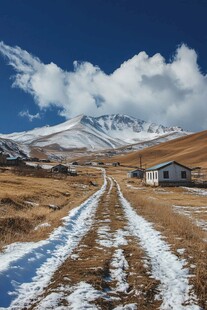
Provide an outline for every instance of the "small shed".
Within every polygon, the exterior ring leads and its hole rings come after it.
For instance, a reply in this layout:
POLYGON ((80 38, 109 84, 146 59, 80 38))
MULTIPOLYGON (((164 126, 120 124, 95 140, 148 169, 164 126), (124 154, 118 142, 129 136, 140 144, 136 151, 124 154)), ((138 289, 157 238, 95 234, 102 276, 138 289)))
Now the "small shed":
POLYGON ((129 178, 136 178, 143 179, 144 175, 144 170, 140 168, 133 170, 128 172, 127 175, 129 178))
POLYGON ((57 165, 52 167, 51 170, 53 173, 67 173, 68 171, 68 167, 64 165, 60 164, 57 165))
POLYGON ((146 169, 145 176, 145 182, 147 185, 156 186, 162 185, 171 186, 169 185, 174 186, 185 185, 191 183, 191 169, 175 161, 171 161, 167 162, 164 162, 146 169))
POLYGON ((10 166, 18 166, 24 163, 23 162, 23 161, 21 157, 17 156, 15 157, 7 157, 6 162, 7 165, 10 166))

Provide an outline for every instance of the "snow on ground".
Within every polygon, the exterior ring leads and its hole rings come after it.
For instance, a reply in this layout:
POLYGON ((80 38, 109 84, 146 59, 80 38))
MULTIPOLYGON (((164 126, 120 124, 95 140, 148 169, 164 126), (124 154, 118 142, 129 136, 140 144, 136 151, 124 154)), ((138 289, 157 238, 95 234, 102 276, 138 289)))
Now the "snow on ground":
POLYGON ((207 189, 196 188, 184 187, 182 188, 193 194, 194 194, 201 196, 207 196, 207 189))
MULTIPOLYGON (((95 310, 101 309, 93 303, 96 299, 101 298, 107 300, 113 300, 119 298, 114 296, 110 296, 106 290, 106 292, 100 291, 96 289, 90 284, 86 282, 81 281, 81 282, 71 287, 68 286, 59 288, 54 292, 49 295, 41 301, 39 305, 35 308, 36 310, 47 309, 47 310, 51 309, 66 310, 83 310, 88 309, 95 310), (69 305, 63 306, 58 307, 58 303, 64 299, 67 301, 69 305)), ((101 226, 98 230, 98 237, 96 242, 102 246, 107 248, 112 247, 117 248, 114 252, 114 254, 110 263, 110 278, 108 279, 109 283, 112 280, 116 282, 116 287, 112 290, 111 288, 110 293, 116 294, 116 292, 126 292, 129 287, 126 279, 127 275, 128 264, 124 256, 124 251, 118 248, 122 245, 126 245, 127 243, 126 236, 129 236, 129 232, 122 229, 119 229, 111 234, 109 226, 101 226)), ((114 309, 121 310, 136 310, 137 306, 134 304, 129 304, 124 306, 122 304, 114 309)), ((108 195, 111 191, 111 188, 109 188, 108 195)))
POLYGON ((108 226, 103 226, 98 229, 98 239, 95 241, 99 244, 104 247, 118 247, 122 245, 127 245, 127 241, 125 237, 125 236, 129 236, 129 232, 126 231, 121 229, 118 230, 113 233, 110 232, 110 227, 108 226))
POLYGON ((124 292, 126 293, 129 287, 129 285, 126 280, 127 276, 127 270, 129 267, 128 263, 125 258, 124 255, 124 251, 121 249, 116 249, 115 252, 111 262, 111 268, 110 270, 111 278, 117 282, 116 291, 119 292, 124 292))
POLYGON ((95 289, 92 285, 83 281, 72 287, 67 286, 65 287, 60 287, 58 292, 54 292, 45 297, 39 304, 35 309, 36 310, 53 310, 51 309, 60 310, 86 310, 84 309, 96 310, 101 309, 94 304, 93 303, 94 301, 99 298, 107 298, 105 294, 102 292, 95 289), (65 299, 68 303, 70 305, 65 306, 61 305, 62 306, 58 306, 59 302, 63 299, 65 299))
POLYGON ((93 305, 90 303, 89 302, 95 301, 97 298, 102 297, 105 295, 101 292, 93 288, 93 286, 89 284, 84 282, 80 282, 78 285, 73 288, 73 291, 66 299, 69 303, 70 304, 69 309, 80 310, 91 309, 99 309, 94 305, 93 305))
POLYGON ((158 194, 170 194, 173 192, 171 191, 167 191, 166 189, 162 188, 157 188, 153 189, 154 192, 158 194))
POLYGON ((130 184, 126 184, 127 187, 132 189, 141 190, 145 190, 145 188, 143 187, 137 187, 133 186, 130 184))
POLYGON ((39 206, 39 203, 31 202, 33 201, 24 201, 25 204, 32 206, 39 206))
POLYGON ((153 225, 137 214, 133 209, 128 201, 124 197, 117 183, 119 193, 120 201, 124 209, 127 218, 129 222, 129 229, 132 235, 138 238, 142 247, 146 252, 150 260, 152 271, 152 276, 160 281, 160 292, 159 296, 162 300, 161 310, 201 310, 197 303, 197 299, 189 282, 189 270, 185 266, 185 261, 179 258, 171 252, 169 244, 164 241, 161 234, 153 228, 153 225))
POLYGON ((46 170, 50 170, 54 165, 50 164, 44 164, 31 162, 27 162, 26 165, 28 166, 37 167, 41 167, 41 168, 46 170))
POLYGON ((118 306, 112 310, 138 310, 137 305, 133 303, 129 304, 127 304, 123 306, 124 305, 118 306))
POLYGON ((100 197, 106 190, 106 179, 104 175, 104 183, 101 189, 99 190, 78 207, 73 209, 64 219, 64 225, 57 228, 54 231, 47 240, 42 241, 35 243, 16 243, 6 247, 4 253, 0 254, 0 309, 23 309, 30 301, 38 296, 48 284, 53 274, 58 268, 67 258, 77 246, 81 239, 91 227, 93 221, 96 208, 100 197))
POLYGON ((207 206, 200 206, 196 207, 190 206, 184 206, 174 205, 173 208, 174 211, 182 215, 186 216, 190 218, 194 224, 201 228, 205 231, 207 231, 207 224, 206 220, 198 219, 195 218, 195 215, 198 214, 202 214, 207 213, 207 206))
POLYGON ((38 230, 42 228, 49 227, 52 225, 48 223, 44 223, 37 225, 34 229, 34 230, 38 230))

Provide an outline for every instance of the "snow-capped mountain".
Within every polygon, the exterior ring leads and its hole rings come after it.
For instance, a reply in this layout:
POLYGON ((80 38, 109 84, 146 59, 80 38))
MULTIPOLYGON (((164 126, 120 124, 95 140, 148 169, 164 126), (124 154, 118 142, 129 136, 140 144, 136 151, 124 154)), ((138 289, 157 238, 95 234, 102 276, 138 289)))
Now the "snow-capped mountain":
POLYGON ((46 147, 50 149, 57 150, 83 149, 90 150, 99 150, 116 148, 128 145, 156 139, 160 137, 166 137, 168 141, 172 135, 172 139, 186 134, 180 127, 166 127, 134 118, 126 115, 115 114, 113 115, 106 115, 98 117, 92 117, 84 115, 80 115, 70 120, 55 126, 47 126, 29 131, 5 135, 1 135, 2 138, 10 139, 16 142, 21 143, 30 147, 46 147))
POLYGON ((29 155, 29 148, 25 145, 23 145, 17 142, 15 142, 9 139, 0 138, 0 152, 8 154, 11 156, 15 156, 26 157, 29 155))
POLYGON ((95 117, 83 116, 81 122, 94 128, 101 132, 105 133, 111 137, 124 141, 125 143, 132 144, 142 141, 149 140, 156 138, 162 135, 172 133, 179 132, 183 132, 183 129, 179 127, 164 127, 163 125, 159 125, 141 120, 135 118, 127 115, 113 114, 115 115, 106 115, 94 118, 95 117))

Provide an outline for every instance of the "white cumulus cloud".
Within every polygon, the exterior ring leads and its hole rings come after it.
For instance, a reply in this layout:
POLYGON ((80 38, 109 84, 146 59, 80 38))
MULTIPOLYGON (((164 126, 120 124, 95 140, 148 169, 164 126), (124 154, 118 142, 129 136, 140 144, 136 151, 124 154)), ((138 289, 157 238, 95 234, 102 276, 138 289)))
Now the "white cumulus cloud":
POLYGON ((41 118, 39 113, 34 114, 30 114, 28 110, 24 110, 26 111, 21 111, 19 112, 19 116, 28 118, 31 123, 34 119, 39 119, 41 118))
POLYGON ((74 62, 74 70, 70 72, 63 70, 53 63, 47 64, 42 63, 39 58, 32 55, 18 47, 11 47, 0 41, 0 53, 4 55, 9 60, 9 64, 14 68, 15 72, 13 86, 18 87, 31 94, 40 109, 46 109, 52 106, 57 107, 62 115, 67 119, 82 113, 93 116, 112 113, 125 113, 143 119, 161 123, 165 125, 178 125, 190 130, 202 130, 207 128, 207 109, 206 105, 207 97, 207 76, 201 72, 197 62, 197 55, 195 51, 184 44, 178 47, 172 59, 167 62, 159 53, 149 57, 145 52, 141 52, 125 62, 110 75, 106 74, 98 67, 88 62, 74 62))

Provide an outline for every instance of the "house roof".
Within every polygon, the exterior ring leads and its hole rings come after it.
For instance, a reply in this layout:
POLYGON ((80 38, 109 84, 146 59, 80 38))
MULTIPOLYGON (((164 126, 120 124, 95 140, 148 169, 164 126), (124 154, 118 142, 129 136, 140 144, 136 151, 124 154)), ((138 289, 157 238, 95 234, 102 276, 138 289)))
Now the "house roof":
POLYGON ((141 168, 137 168, 137 169, 129 171, 129 173, 138 172, 143 172, 145 171, 141 168))
POLYGON ((20 158, 21 157, 18 156, 14 157, 8 157, 7 160, 16 160, 20 158))
POLYGON ((175 161, 171 161, 167 162, 161 163, 151 167, 147 168, 146 171, 157 170, 161 169, 167 166, 172 164, 176 164, 185 168, 189 170, 190 170, 192 169, 179 163, 175 161))

